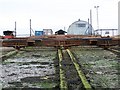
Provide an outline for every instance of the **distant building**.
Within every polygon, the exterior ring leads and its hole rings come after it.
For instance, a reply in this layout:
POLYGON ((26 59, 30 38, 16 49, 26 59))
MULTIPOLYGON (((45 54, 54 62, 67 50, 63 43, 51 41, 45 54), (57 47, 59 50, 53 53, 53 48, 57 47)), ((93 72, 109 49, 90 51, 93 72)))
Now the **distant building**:
POLYGON ((35 31, 35 36, 40 36, 44 35, 43 31, 35 31))
POLYGON ((6 36, 10 35, 8 36, 14 36, 13 33, 15 31, 11 31, 7 30, 8 31, 3 31, 3 34, 6 36))
POLYGON ((66 35, 64 34, 68 32, 61 30, 63 29, 61 29, 57 31, 56 30, 55 35, 66 35))
POLYGON ((43 29, 44 35, 52 35, 53 33, 52 29, 43 29))
POLYGON ((67 34, 80 35, 92 35, 93 33, 93 29, 91 25, 92 24, 90 24, 87 22, 79 19, 79 20, 74 22, 70 25, 68 29, 67 34))
POLYGON ((15 31, 11 31, 7 30, 8 31, 3 31, 4 36, 2 37, 5 38, 10 38, 8 39, 13 38, 14 38, 14 34, 12 33, 15 31))
POLYGON ((118 35, 118 29, 97 29, 99 30, 95 30, 95 34, 97 35, 106 36, 114 36, 118 35))

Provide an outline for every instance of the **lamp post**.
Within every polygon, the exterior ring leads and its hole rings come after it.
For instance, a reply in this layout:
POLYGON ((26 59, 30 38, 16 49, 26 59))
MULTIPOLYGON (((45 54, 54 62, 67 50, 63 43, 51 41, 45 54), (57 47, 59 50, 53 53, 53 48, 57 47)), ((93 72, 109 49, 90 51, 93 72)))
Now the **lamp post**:
POLYGON ((94 6, 94 8, 96 8, 97 20, 97 29, 99 29, 99 23, 98 14, 98 10, 99 6, 94 6))

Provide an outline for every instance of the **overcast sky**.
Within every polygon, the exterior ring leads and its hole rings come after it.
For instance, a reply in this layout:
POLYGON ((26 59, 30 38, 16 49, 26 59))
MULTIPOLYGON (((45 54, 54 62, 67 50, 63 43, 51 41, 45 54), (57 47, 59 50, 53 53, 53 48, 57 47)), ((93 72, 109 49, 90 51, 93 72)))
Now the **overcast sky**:
POLYGON ((14 30, 14 26, 15 20, 17 23, 17 34, 29 34, 29 21, 31 18, 32 22, 32 29, 35 30, 49 29, 53 29, 54 32, 60 29, 64 29, 64 26, 66 31, 71 24, 79 19, 87 21, 90 16, 90 8, 92 11, 92 20, 93 28, 97 30, 97 26, 96 21, 97 23, 96 8, 95 10, 94 6, 101 6, 98 8, 99 24, 99 28, 103 29, 104 28, 117 29, 118 27, 118 1, 120 1, 120 0, 0 0, 0 35, 2 35, 2 32, 5 30, 14 30))

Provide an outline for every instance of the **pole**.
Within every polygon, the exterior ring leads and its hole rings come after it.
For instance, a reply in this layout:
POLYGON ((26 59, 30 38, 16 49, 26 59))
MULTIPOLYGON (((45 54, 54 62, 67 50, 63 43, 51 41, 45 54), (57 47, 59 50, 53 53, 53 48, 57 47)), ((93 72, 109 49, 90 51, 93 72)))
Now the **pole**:
POLYGON ((98 10, 99 6, 94 6, 94 8, 96 8, 97 20, 97 29, 99 29, 99 23, 98 14, 98 10))
POLYGON ((64 30, 65 32, 65 28, 64 26, 64 30))
POLYGON ((91 36, 93 34, 92 25, 92 10, 90 10, 90 21, 91 27, 90 28, 92 32, 91 31, 91 36))
POLYGON ((16 20, 15 22, 15 38, 16 36, 16 20))
POLYGON ((31 35, 31 18, 30 20, 30 37, 31 35))
POLYGON ((89 27, 89 17, 88 19, 88 29, 89 27))
POLYGON ((92 10, 90 10, 90 23, 92 27, 92 10))

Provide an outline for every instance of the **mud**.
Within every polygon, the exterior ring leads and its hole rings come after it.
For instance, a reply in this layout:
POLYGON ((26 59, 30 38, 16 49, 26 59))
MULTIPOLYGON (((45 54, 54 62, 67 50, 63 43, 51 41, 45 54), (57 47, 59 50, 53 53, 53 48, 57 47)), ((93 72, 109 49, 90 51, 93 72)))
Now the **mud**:
POLYGON ((63 50, 63 59, 61 63, 62 65, 62 67, 65 72, 63 73, 65 73, 65 77, 66 79, 65 80, 67 81, 68 89, 69 90, 69 89, 74 90, 78 90, 82 89, 83 90, 83 86, 79 76, 78 75, 78 74, 73 63, 72 62, 67 52, 65 51, 67 50, 63 50))
POLYGON ((105 50, 104 50, 101 48, 79 48, 75 47, 77 48, 72 48, 72 52, 73 50, 75 54, 78 59, 78 61, 82 66, 85 71, 87 71, 86 73, 87 79, 88 77, 91 84, 94 88, 120 88, 119 83, 118 85, 119 81, 119 73, 118 75, 119 69, 118 71, 119 66, 118 62, 119 60, 118 55, 112 52, 105 50))
POLYGON ((58 82, 60 82, 56 80, 55 68, 54 67, 54 62, 56 55, 56 51, 54 50, 50 50, 45 48, 45 50, 40 48, 38 48, 35 50, 34 51, 29 49, 29 51, 25 50, 19 51, 16 55, 11 57, 0 64, 2 67, 2 76, 1 74, 0 78, 2 85, 3 89, 25 88, 55 88, 59 85, 58 82))
POLYGON ((4 55, 9 52, 12 51, 16 50, 15 49, 11 47, 0 47, 0 54, 1 52, 3 56, 4 55))
MULTIPOLYGON (((57 54, 57 50, 53 48, 49 48, 45 47, 41 48, 35 48, 31 47, 29 48, 21 49, 21 51, 14 56, 10 57, 10 58, 5 60, 4 62, 0 62, 0 69, 2 70, 0 73, 0 83, 2 84, 3 90, 14 90, 12 89, 19 90, 28 90, 33 89, 37 90, 42 89, 53 89, 58 90, 59 88, 59 81, 60 83, 59 76, 59 62, 57 54)), ((71 47, 71 51, 73 51, 73 52, 81 66, 87 78, 94 89, 109 88, 120 88, 119 83, 120 78, 119 77, 120 63, 119 65, 120 58, 120 54, 116 54, 112 52, 99 48, 77 47, 71 47)), ((64 56, 64 60, 62 61, 63 69, 67 72, 65 73, 67 80, 69 89, 72 90, 83 88, 81 82, 79 78, 76 74, 76 72, 72 63, 71 63, 69 58, 65 58, 68 56, 63 50, 64 56)))

